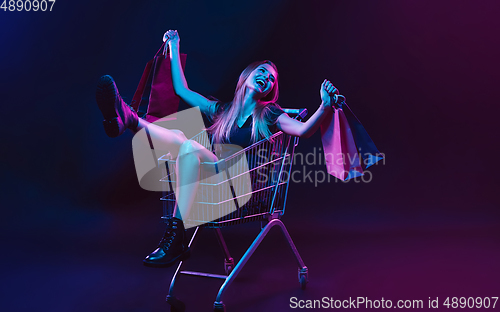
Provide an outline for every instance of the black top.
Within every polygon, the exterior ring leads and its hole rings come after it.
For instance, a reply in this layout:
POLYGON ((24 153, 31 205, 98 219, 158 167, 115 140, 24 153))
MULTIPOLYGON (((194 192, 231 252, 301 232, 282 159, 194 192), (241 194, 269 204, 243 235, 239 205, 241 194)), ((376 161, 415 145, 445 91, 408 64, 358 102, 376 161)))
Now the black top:
MULTIPOLYGON (((250 115, 245 122, 241 127, 236 126, 232 131, 230 135, 228 144, 232 144, 240 146, 244 148, 249 146, 254 143, 251 136, 252 132, 253 117, 254 116, 250 115)), ((279 131, 278 130, 276 123, 279 116, 285 112, 276 104, 269 104, 269 110, 265 118, 269 125, 269 129, 273 134, 279 131)), ((214 110, 216 112, 213 117, 209 115, 209 118, 213 120, 213 118, 220 114, 230 103, 225 103, 217 102, 216 106, 214 110)))

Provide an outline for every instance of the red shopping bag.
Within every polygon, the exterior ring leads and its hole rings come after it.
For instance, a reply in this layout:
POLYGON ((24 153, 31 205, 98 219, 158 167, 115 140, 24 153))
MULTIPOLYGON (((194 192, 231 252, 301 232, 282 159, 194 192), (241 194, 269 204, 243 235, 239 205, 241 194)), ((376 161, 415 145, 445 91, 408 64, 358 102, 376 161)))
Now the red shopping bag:
MULTIPOLYGON (((155 55, 154 58, 147 63, 144 71, 132 100, 131 105, 137 112, 140 107, 147 106, 147 112, 145 119, 151 123, 163 117, 177 113, 180 99, 174 92, 171 74, 170 57, 163 54, 163 49, 165 42, 161 47, 155 55)), ((186 59, 186 54, 181 54, 181 65, 184 70, 186 59)))
POLYGON ((344 181, 363 175, 366 168, 380 160, 383 159, 383 155, 378 151, 362 125, 346 104, 337 109, 333 108, 334 112, 332 118, 324 120, 321 125, 321 130, 323 147, 328 173, 344 181), (348 112, 346 117, 344 110, 348 112))

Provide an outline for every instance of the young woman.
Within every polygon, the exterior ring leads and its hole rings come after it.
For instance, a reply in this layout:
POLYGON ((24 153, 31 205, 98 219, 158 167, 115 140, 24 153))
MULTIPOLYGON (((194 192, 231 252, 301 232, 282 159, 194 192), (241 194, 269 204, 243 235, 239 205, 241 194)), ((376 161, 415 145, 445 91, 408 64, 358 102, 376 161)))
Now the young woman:
MULTIPOLYGON (((271 61, 253 62, 240 75, 232 102, 224 104, 209 99, 189 89, 181 64, 179 51, 180 39, 176 30, 168 30, 164 36, 166 42, 165 49, 170 49, 171 68, 174 91, 186 103, 198 109, 213 121, 213 125, 208 129, 214 143, 229 143, 246 147, 259 140, 267 137, 279 130, 294 136, 309 137, 318 129, 322 120, 330 115, 333 97, 339 93, 329 80, 324 80, 320 88, 321 104, 312 116, 304 123, 288 117, 278 105, 278 72, 276 67, 271 61)), ((178 260, 188 258, 189 252, 182 217, 188 215, 194 200, 199 181, 201 163, 218 161, 217 156, 196 142, 188 139, 178 130, 169 130, 155 125, 138 118, 136 112, 122 100, 111 76, 102 76, 99 82, 96 94, 97 103, 104 117, 103 125, 108 136, 115 137, 121 134, 128 128, 135 132, 147 126, 149 133, 155 140, 164 144, 173 156, 177 158, 176 167, 178 180, 176 193, 177 205, 173 218, 167 221, 167 230, 157 249, 144 260, 144 264, 149 266, 164 267, 172 265, 178 260)))

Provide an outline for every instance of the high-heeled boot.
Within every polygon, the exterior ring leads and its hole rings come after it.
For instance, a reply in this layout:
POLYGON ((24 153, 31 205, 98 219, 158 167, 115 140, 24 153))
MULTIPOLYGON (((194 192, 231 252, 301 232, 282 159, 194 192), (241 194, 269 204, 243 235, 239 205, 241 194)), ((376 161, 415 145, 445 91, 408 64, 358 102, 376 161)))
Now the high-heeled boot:
POLYGON ((188 258, 190 254, 190 251, 188 245, 186 232, 182 220, 177 218, 167 219, 167 227, 165 233, 156 250, 146 257, 143 261, 143 265, 154 267, 169 267, 179 260, 184 260, 188 258))
POLYGON ((128 128, 134 131, 137 131, 138 122, 138 118, 137 114, 133 108, 123 101, 119 93, 114 80, 111 76, 105 75, 100 78, 97 86, 96 95, 96 100, 99 108, 104 118, 103 124, 106 134, 110 137, 116 137, 120 135, 128 128))

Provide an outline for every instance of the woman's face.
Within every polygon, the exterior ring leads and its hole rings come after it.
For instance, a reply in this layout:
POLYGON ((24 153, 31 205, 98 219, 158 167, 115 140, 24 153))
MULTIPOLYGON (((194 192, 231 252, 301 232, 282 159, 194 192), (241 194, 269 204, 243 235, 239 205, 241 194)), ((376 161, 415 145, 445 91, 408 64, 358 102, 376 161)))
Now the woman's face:
POLYGON ((257 67, 249 76, 246 81, 246 86, 251 89, 252 89, 263 98, 269 94, 273 88, 276 82, 277 73, 271 65, 267 64, 262 64, 257 67))

